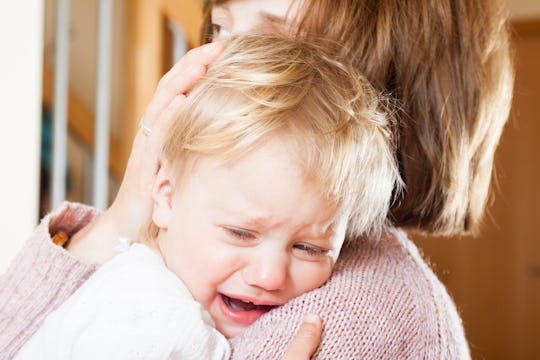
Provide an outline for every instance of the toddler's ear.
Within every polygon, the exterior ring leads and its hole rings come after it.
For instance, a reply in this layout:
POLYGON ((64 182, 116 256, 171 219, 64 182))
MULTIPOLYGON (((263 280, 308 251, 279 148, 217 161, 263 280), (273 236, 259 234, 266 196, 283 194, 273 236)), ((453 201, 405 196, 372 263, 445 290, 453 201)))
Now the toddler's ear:
POLYGON ((161 165, 156 177, 152 190, 153 207, 152 216, 153 222, 161 229, 167 229, 172 213, 172 201, 173 189, 171 181, 172 170, 169 161, 164 161, 161 165))

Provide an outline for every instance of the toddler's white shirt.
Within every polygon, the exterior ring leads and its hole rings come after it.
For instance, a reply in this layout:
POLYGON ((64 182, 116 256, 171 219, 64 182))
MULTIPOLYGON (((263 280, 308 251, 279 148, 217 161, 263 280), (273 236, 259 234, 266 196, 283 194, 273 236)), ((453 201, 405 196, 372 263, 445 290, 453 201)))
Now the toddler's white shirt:
POLYGON ((134 243, 128 250, 118 255, 99 268, 66 302, 48 316, 40 328, 17 354, 16 359, 146 359, 229 359, 230 347, 224 336, 215 329, 212 319, 199 303, 195 301, 182 281, 166 267, 161 257, 144 245, 134 243))

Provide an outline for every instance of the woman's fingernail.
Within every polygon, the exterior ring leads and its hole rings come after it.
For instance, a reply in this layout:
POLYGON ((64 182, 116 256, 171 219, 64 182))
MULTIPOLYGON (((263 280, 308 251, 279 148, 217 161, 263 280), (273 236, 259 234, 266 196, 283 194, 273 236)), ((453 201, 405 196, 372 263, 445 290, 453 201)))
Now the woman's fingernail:
POLYGON ((219 49, 223 46, 219 43, 209 43, 204 45, 203 45, 202 49, 203 51, 206 55, 210 55, 214 54, 219 51, 219 49))
POLYGON ((185 73, 190 74, 194 74, 199 72, 200 66, 199 66, 195 64, 191 64, 186 68, 185 73))
POLYGON ((314 314, 307 314, 303 319, 303 321, 304 323, 317 324, 320 322, 320 319, 318 315, 314 314))

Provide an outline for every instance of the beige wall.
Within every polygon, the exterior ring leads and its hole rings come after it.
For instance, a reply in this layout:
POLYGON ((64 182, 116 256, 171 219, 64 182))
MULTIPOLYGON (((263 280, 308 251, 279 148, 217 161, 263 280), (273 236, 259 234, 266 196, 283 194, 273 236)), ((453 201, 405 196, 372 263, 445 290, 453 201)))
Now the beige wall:
POLYGON ((514 19, 539 18, 540 16, 540 0, 505 0, 507 4, 508 8, 512 15, 514 19))
POLYGON ((0 182, 0 226, 2 233, 0 240, 0 274, 4 272, 10 260, 20 248, 37 223, 38 207, 39 155, 41 106, 41 80, 43 24, 43 0, 21 0, 17 1, 0 1, 0 44, 2 44, 2 55, 0 59, 0 122, 0 163, 2 167, 0 182))

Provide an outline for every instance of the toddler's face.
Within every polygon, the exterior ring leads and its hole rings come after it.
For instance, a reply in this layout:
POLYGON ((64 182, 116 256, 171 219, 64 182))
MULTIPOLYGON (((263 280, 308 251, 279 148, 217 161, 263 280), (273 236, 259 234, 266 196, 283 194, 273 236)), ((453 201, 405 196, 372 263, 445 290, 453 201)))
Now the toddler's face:
POLYGON ((213 318, 219 331, 228 337, 237 335, 271 308, 285 303, 294 297, 321 286, 330 276, 344 239, 346 220, 336 205, 319 194, 316 186, 306 180, 286 144, 276 138, 237 161, 226 163, 207 157, 199 158, 192 173, 184 177, 176 190, 166 176, 159 180, 154 192, 155 205, 153 220, 161 228, 158 240, 160 249, 168 267, 185 282, 195 299, 201 303, 213 318))

